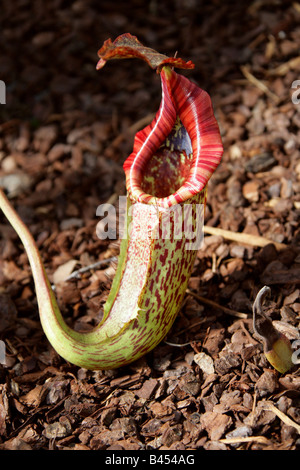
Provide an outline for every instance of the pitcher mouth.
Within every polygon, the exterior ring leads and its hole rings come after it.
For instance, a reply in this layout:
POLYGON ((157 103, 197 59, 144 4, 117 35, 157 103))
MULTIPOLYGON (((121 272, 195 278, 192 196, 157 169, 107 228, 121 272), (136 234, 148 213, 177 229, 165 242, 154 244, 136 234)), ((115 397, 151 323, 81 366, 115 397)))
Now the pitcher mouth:
POLYGON ((203 190, 219 163, 223 152, 223 148, 218 125, 213 112, 211 101, 208 94, 184 77, 178 74, 168 67, 164 67, 161 72, 162 92, 162 98, 160 107, 152 123, 144 129, 137 133, 132 154, 128 158, 123 165, 126 177, 126 184, 129 195, 133 201, 160 206, 165 208, 185 202, 203 190))

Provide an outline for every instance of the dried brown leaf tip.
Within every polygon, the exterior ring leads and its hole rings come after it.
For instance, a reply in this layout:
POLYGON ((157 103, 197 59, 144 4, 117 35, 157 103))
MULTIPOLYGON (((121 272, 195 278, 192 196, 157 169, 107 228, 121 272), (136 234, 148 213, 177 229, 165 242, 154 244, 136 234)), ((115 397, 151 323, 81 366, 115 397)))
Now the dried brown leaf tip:
POLYGON ((267 359, 274 368, 281 373, 285 373, 293 366, 292 357, 293 351, 290 342, 283 334, 278 332, 274 327, 270 318, 265 315, 262 310, 262 305, 266 297, 270 294, 271 290, 268 286, 264 286, 258 293, 253 304, 253 327, 256 337, 262 342, 264 349, 264 353, 267 359))
POLYGON ((112 43, 111 39, 106 40, 98 52, 100 59, 97 64, 97 70, 101 69, 106 63, 108 60, 115 59, 139 58, 147 62, 150 67, 157 70, 159 72, 163 66, 169 66, 184 69, 194 69, 194 64, 190 61, 187 62, 180 58, 176 57, 171 58, 152 49, 141 44, 137 37, 127 33, 126 33, 116 38, 112 43))

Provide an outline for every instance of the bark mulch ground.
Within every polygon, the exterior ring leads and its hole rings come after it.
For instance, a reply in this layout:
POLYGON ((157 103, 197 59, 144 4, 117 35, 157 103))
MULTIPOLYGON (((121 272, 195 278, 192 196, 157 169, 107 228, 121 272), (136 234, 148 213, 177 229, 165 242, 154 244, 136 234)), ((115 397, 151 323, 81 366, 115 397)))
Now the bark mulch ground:
POLYGON ((300 106, 294 81, 300 79, 300 6, 298 2, 263 0, 249 2, 143 1, 68 1, 36 2, 2 1, 0 45, 0 79, 6 83, 6 105, 0 106, 0 183, 37 240, 49 276, 56 285, 56 293, 66 321, 80 329, 97 324, 113 278, 115 263, 109 261, 68 281, 63 280, 72 271, 118 255, 119 243, 97 239, 97 206, 126 194, 122 164, 131 151, 134 133, 150 121, 160 102, 159 77, 138 61, 112 62, 100 72, 96 72, 97 51, 105 39, 127 32, 137 35, 143 43, 168 55, 176 53, 196 64, 195 70, 183 72, 211 94, 225 149, 221 164, 210 182, 205 222, 208 232, 197 258, 183 306, 167 338, 151 353, 129 366, 113 371, 88 371, 68 364, 53 351, 41 329, 30 268, 20 242, 4 217, 0 215, 0 338, 6 345, 6 364, 0 367, 0 449, 168 449, 172 450, 299 449, 300 410, 299 406, 300 376, 297 365, 285 374, 278 374, 267 362, 252 329, 252 304, 259 289, 265 285, 271 286, 271 296, 266 303, 266 312, 277 327, 293 342, 299 339, 300 287, 299 213, 300 209, 300 106), (209 232, 209 228, 220 228, 230 232, 251 235, 247 242, 230 240, 227 235, 209 232), (257 246, 252 235, 258 235, 268 240, 265 246, 257 246))

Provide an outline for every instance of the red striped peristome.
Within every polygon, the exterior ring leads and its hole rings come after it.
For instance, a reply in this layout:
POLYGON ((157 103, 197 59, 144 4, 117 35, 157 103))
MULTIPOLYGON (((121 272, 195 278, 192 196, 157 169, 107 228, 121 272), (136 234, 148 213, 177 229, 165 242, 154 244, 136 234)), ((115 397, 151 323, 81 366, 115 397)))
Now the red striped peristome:
POLYGON ((223 153, 223 148, 218 124, 214 114, 210 97, 207 93, 185 77, 178 74, 169 67, 163 67, 161 72, 162 96, 160 107, 152 123, 136 134, 133 151, 123 165, 126 177, 126 186, 130 197, 134 201, 151 204, 166 208, 186 201, 203 189, 219 164, 223 153), (174 127, 177 117, 179 117, 191 140, 193 153, 193 158, 191 167, 188 177, 181 187, 168 196, 160 198, 144 192, 141 185, 145 168, 150 159, 164 142, 174 127))

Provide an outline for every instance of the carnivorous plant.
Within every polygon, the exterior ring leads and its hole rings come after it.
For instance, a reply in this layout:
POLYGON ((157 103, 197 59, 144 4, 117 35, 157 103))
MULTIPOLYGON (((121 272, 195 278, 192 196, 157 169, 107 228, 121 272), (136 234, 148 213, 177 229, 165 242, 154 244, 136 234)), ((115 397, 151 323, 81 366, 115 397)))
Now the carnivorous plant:
POLYGON ((142 45, 133 35, 125 34, 113 41, 107 40, 99 51, 98 69, 102 68, 108 60, 116 58, 141 58, 160 74, 162 93, 160 106, 152 123, 136 134, 133 151, 124 164, 127 192, 127 207, 126 236, 122 240, 118 265, 109 296, 104 307, 103 319, 94 330, 82 333, 75 331, 66 324, 59 309, 34 239, 1 190, 0 197, 0 207, 17 232, 27 252, 33 275, 42 327, 48 339, 59 355, 74 364, 89 369, 110 369, 119 367, 134 361, 154 348, 165 336, 171 327, 181 306, 199 246, 197 239, 202 229, 201 219, 206 200, 207 183, 219 164, 223 151, 219 129, 209 95, 187 78, 175 72, 174 68, 194 68, 193 64, 178 58, 170 58, 142 45), (163 233, 168 225, 168 234, 163 233))

